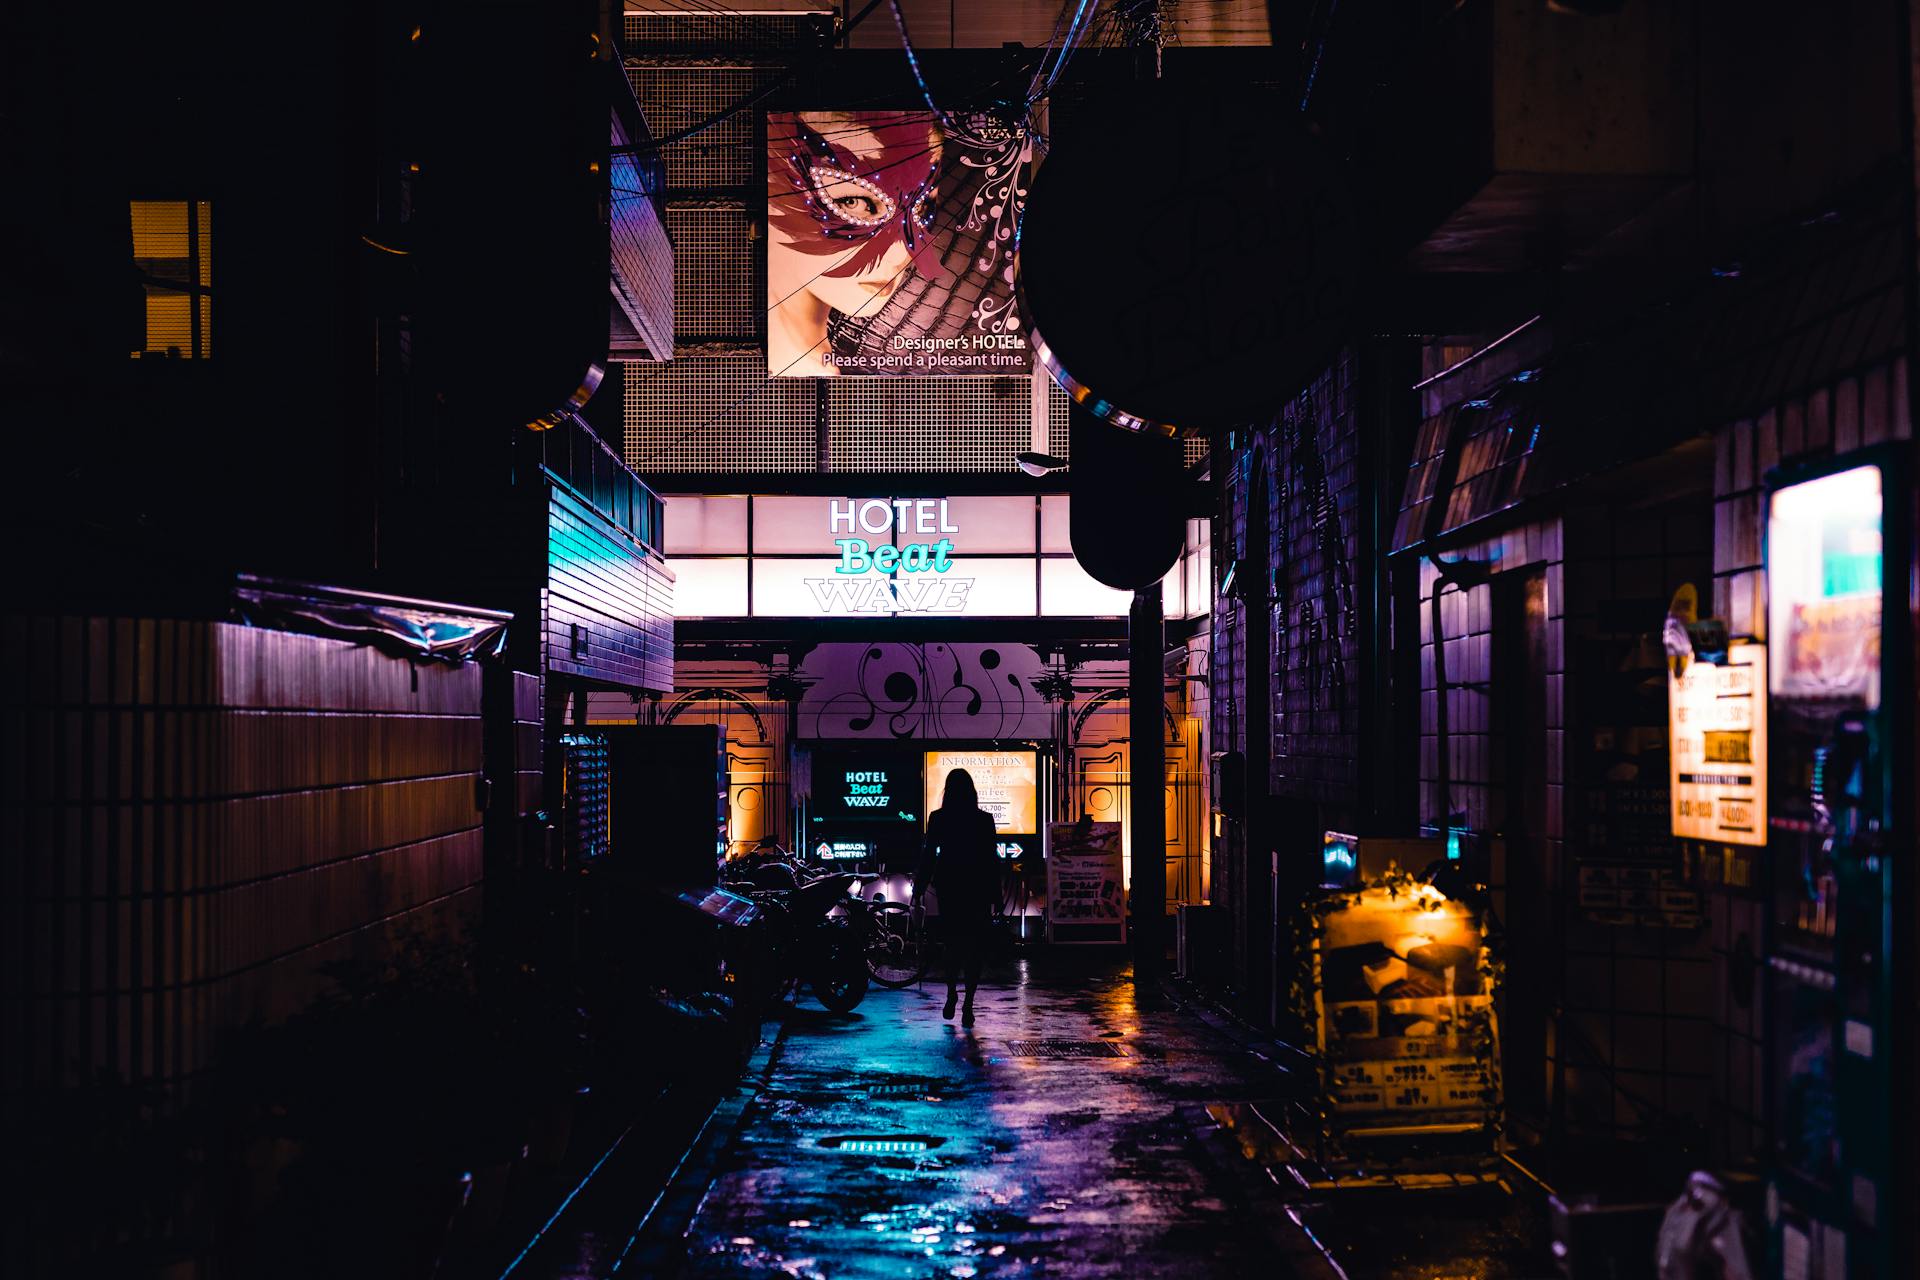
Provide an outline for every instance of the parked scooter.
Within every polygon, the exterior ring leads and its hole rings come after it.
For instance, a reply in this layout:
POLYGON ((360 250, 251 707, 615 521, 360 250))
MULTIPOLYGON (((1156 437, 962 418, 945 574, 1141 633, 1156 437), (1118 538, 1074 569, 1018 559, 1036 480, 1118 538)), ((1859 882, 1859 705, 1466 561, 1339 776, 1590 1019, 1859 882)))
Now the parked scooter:
POLYGON ((778 981, 775 989, 783 994, 805 983, 824 1007, 835 1012, 849 1012, 864 999, 869 983, 866 955, 869 926, 869 904, 848 894, 857 877, 842 873, 817 873, 783 860, 764 857, 723 877, 723 887, 750 897, 765 909, 766 954, 778 981))

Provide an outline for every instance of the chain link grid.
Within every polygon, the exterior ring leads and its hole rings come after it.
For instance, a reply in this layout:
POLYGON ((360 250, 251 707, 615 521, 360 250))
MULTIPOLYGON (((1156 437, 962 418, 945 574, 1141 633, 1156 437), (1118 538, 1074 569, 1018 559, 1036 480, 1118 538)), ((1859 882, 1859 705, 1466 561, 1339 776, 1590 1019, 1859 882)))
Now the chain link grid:
POLYGON ((817 470, 814 382, 809 379, 766 379, 764 355, 756 351, 685 357, 646 370, 645 376, 631 378, 626 385, 624 450, 626 463, 640 473, 749 471, 796 472, 817 470))
POLYGON ((1014 454, 1030 447, 1031 390, 1026 377, 842 378, 830 380, 828 390, 832 426, 829 470, 852 472, 1005 472, 1014 469, 1014 454))

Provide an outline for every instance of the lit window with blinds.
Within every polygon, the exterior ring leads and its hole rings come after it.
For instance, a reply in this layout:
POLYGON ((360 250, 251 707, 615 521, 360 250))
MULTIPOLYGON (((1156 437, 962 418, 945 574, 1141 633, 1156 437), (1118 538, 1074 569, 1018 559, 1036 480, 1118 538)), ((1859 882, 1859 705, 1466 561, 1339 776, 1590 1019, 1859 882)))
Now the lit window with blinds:
POLYGON ((133 254, 145 291, 145 337, 142 347, 131 354, 136 358, 206 359, 210 356, 211 216, 209 201, 131 201, 130 208, 133 254))

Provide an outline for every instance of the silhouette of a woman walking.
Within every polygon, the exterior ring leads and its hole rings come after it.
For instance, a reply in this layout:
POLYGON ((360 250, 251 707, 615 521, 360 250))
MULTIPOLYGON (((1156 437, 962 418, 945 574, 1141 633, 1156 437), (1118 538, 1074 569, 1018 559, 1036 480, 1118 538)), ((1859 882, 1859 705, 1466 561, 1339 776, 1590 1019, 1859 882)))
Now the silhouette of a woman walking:
POLYGON ((1000 896, 1002 868, 995 850, 996 830, 992 816, 979 808, 975 783, 966 769, 955 768, 946 776, 941 807, 930 816, 914 885, 916 899, 930 882, 938 895, 948 968, 948 992, 942 1017, 954 1018, 961 977, 965 979, 965 1002, 961 1025, 971 1027, 974 1022, 974 1000, 989 935, 993 908, 1000 896))

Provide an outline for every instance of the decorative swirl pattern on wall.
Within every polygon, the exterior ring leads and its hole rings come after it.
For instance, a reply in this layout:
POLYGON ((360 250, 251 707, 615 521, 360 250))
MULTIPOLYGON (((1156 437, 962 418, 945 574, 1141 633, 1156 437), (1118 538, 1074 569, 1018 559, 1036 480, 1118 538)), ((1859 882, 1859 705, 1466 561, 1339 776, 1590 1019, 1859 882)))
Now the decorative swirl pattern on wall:
POLYGON ((1031 648, 1019 644, 878 643, 858 644, 831 643, 818 646, 803 660, 797 674, 813 682, 799 702, 799 731, 802 738, 957 739, 1036 739, 1052 737, 1051 708, 1033 684, 1045 674, 1045 664, 1031 648))

